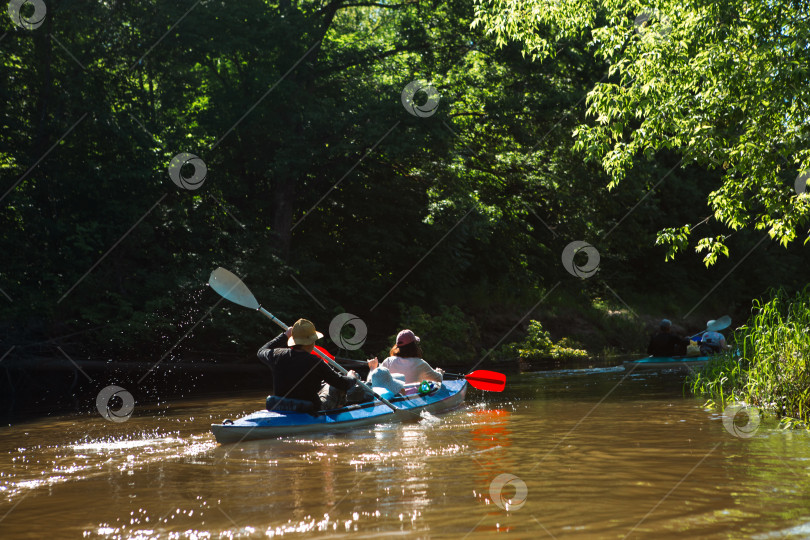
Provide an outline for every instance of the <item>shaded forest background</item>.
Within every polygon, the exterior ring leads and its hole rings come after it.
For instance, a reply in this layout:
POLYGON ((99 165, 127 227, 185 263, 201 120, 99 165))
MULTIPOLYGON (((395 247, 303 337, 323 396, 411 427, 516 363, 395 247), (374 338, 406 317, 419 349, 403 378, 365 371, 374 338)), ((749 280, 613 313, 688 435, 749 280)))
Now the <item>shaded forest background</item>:
MULTIPOLYGON (((659 229, 702 222, 710 214, 705 197, 720 184, 720 175, 661 151, 635 167, 618 188, 608 192, 605 172, 573 151, 572 130, 585 121, 585 93, 609 73, 581 41, 563 43, 555 58, 539 62, 524 58, 519 45, 500 48, 479 29, 469 29, 474 15, 469 2, 316 2, 120 1, 96 2, 49 0, 45 20, 37 29, 17 28, 7 16, 2 21, 0 176, 0 355, 13 347, 11 357, 58 355, 57 346, 76 359, 250 362, 256 348, 278 331, 262 317, 223 301, 205 286, 210 271, 221 265, 242 276, 264 306, 289 323, 304 315, 325 332, 334 315, 349 311, 365 321, 370 335, 356 357, 381 353, 401 326, 413 326, 442 356, 473 365, 494 345, 521 339, 531 319, 541 320, 555 339, 569 337, 595 354, 639 350, 652 321, 665 316, 692 330, 727 312, 740 322, 768 287, 801 288, 810 256, 800 244, 786 249, 761 240, 762 232, 740 231, 728 239, 734 256, 706 269, 699 254, 687 253, 665 263, 666 248, 654 244, 659 229), (601 256, 598 274, 584 280, 570 275, 560 262, 564 247, 576 239, 591 243, 601 256), (168 176, 171 159, 184 151, 200 157, 208 172, 199 189, 181 189, 168 176), (441 96, 435 113, 422 117, 408 113, 401 93, 411 81, 427 81, 441 96)), ((425 104, 428 94, 419 91, 414 101, 425 104)))

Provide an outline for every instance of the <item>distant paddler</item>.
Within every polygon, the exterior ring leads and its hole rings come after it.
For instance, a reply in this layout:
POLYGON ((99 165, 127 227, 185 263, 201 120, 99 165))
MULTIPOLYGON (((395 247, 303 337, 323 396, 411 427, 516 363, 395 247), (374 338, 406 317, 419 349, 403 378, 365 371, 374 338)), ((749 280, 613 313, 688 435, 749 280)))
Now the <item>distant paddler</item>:
MULTIPOLYGON (((724 335, 718 331, 713 331, 709 330, 704 333, 700 339, 699 343, 701 354, 706 355, 715 354, 731 347, 727 345, 724 335)), ((716 325, 717 321, 713 320, 707 321, 707 328, 711 328, 716 325)))
POLYGON ((681 356, 686 354, 686 348, 689 343, 689 339, 675 335, 671 330, 672 324, 670 320, 663 318, 659 324, 659 332, 652 336, 647 349, 648 354, 655 357, 662 357, 681 356))

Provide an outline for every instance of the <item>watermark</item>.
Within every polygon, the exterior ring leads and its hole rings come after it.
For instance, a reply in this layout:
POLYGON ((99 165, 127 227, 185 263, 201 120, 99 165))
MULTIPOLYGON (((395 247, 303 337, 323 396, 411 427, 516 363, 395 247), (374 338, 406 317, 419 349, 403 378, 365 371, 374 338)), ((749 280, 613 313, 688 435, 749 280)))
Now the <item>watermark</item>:
POLYGON ((595 274, 598 270, 600 262, 600 255, 597 249, 589 243, 582 241, 573 241, 566 246, 563 251, 561 257, 563 265, 567 272, 576 277, 579 277, 583 279, 588 278, 595 274), (587 261, 581 265, 577 265, 573 259, 580 253, 584 253, 587 257, 587 261))
POLYGON ((12 346, 1 356, 0 357, 0 362, 2 362, 16 347, 16 345, 12 346))
POLYGON ((649 22, 653 15, 653 12, 650 10, 643 10, 634 20, 635 31, 638 32, 640 28, 643 28, 645 24, 649 22))
POLYGON ((47 10, 46 6, 43 0, 11 0, 8 5, 8 12, 14 24, 21 28, 29 30, 34 30, 40 27, 44 22, 46 16, 47 10), (23 14, 23 8, 27 11, 34 10, 27 16, 23 14))
POLYGON ((415 116, 423 118, 432 116, 438 108, 440 96, 437 90, 431 85, 425 81, 415 80, 407 84, 402 92, 401 96, 402 104, 409 113, 415 116), (417 105, 414 100, 416 94, 421 91, 427 95, 427 99, 425 103, 421 105, 417 105))
POLYGON ((111 385, 102 389, 97 396, 96 403, 97 409, 103 418, 118 423, 124 422, 130 418, 134 409, 135 401, 131 393, 121 387, 115 385, 111 385))
POLYGON ((172 180, 178 187, 188 190, 195 190, 200 188, 206 179, 207 171, 207 167, 203 160, 193 154, 182 152, 173 157, 167 169, 172 180), (189 176, 184 176, 182 172, 182 168, 187 165, 193 166, 194 172, 189 176))
POLYGON ((797 175, 794 186, 796 191, 797 195, 801 195, 807 192, 807 185, 810 180, 810 171, 805 171, 797 175))
POLYGON ((634 20, 634 32, 640 33, 652 25, 653 20, 659 20, 659 27, 657 33, 660 37, 664 37, 670 34, 672 29, 669 19, 660 13, 658 9, 644 9, 634 20))
POLYGON ((366 340, 367 332, 367 327, 363 320, 353 314, 347 313, 341 313, 332 319, 329 326, 329 335, 333 342, 337 344, 340 348, 347 350, 358 350, 363 346, 366 340), (351 327, 353 331, 351 336, 347 337, 343 334, 347 327, 351 327))
POLYGON ((744 438, 748 438, 753 437, 760 424, 760 417, 759 412, 756 408, 748 406, 744 404, 734 404, 724 408, 722 421, 725 429, 731 434, 737 437, 744 438))
POLYGON ((527 499, 528 489, 524 481, 515 475, 508 473, 503 473, 494 478, 490 484, 489 492, 492 502, 505 511, 516 511, 523 507, 527 499), (506 497, 504 491, 508 486, 514 489, 514 493, 510 497, 506 497))

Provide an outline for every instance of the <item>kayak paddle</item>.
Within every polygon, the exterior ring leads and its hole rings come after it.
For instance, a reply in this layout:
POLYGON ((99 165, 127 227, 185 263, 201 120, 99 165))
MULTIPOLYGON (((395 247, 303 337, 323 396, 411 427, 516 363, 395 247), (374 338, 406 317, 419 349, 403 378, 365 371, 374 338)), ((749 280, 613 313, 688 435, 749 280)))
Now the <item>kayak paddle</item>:
MULTIPOLYGON (((317 346, 316 345, 311 354, 316 355, 314 356, 319 356, 317 352, 315 351, 319 351, 321 353, 322 353, 332 360, 335 360, 335 357, 325 349, 321 347, 317 346)), ((325 359, 324 362, 328 363, 325 359)))
POLYGON ((691 337, 690 339, 694 340, 705 333, 710 331, 717 332, 726 328, 731 325, 731 318, 727 315, 715 320, 709 321, 706 329, 702 332, 691 337))
MULTIPOLYGON (((485 370, 478 370, 467 374, 444 373, 444 375, 450 376, 458 379, 463 378, 467 380, 471 386, 477 389, 487 391, 500 392, 505 389, 506 376, 501 373, 485 370)), ((367 361, 353 359, 341 357, 335 357, 336 360, 344 364, 354 365, 360 367, 367 365, 367 361)))
POLYGON ((505 389, 506 377, 504 374, 487 370, 477 370, 465 375, 449 373, 444 374, 460 378, 464 378, 475 388, 486 391, 501 392, 505 389))
MULTIPOLYGON (((225 269, 220 267, 211 272, 208 284, 224 298, 242 306, 261 312, 286 331, 289 327, 260 305, 254 296, 243 282, 236 275, 225 269)), ((422 417, 409 411, 397 407, 387 400, 376 393, 365 383, 359 379, 356 379, 357 384, 398 414, 402 414, 418 419, 422 417)), ((321 352, 320 347, 313 350, 329 364, 343 374, 347 375, 348 371, 334 361, 330 359, 328 353, 321 352)))
MULTIPOLYGON (((480 390, 489 391, 500 392, 505 389, 506 376, 501 373, 485 370, 479 370, 466 374, 444 373, 444 374, 458 379, 463 378, 467 380, 471 386, 480 390)), ((360 367, 367 365, 367 361, 353 359, 342 357, 332 357, 343 364, 354 365, 360 367)))
MULTIPOLYGON (((217 268, 211 275, 209 279, 209 285, 219 294, 226 299, 239 305, 259 311, 281 326, 286 329, 286 326, 265 309, 261 307, 255 297, 239 278, 230 272, 222 268, 217 268)), ((315 349, 319 350, 331 358, 334 359, 326 350, 316 345, 315 349)), ((313 354, 317 354, 313 350, 313 354)))

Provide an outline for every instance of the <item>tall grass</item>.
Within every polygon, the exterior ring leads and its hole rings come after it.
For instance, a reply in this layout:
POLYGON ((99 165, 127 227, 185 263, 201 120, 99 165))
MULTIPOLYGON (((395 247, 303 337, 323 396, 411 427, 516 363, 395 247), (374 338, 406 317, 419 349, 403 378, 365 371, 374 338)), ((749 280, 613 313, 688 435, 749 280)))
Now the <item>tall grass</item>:
POLYGON ((721 406, 733 401, 740 401, 772 412, 783 419, 784 423, 810 425, 810 374, 807 369, 810 356, 810 285, 791 298, 783 289, 772 291, 770 300, 765 304, 755 299, 749 321, 734 332, 731 350, 712 359, 703 370, 692 374, 687 383, 694 394, 707 395, 721 406))

